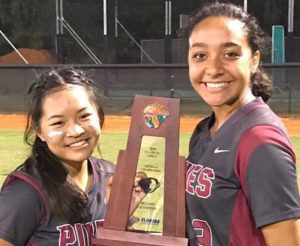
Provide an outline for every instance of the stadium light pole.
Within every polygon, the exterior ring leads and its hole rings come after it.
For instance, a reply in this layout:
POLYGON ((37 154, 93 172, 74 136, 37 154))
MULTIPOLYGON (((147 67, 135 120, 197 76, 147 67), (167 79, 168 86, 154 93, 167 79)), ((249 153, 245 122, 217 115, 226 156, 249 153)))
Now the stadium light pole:
POLYGON ((244 0, 244 11, 247 12, 247 6, 248 8, 247 4, 247 0, 244 0))
POLYGON ((172 1, 170 0, 165 0, 165 63, 171 63, 171 43, 172 25, 172 1))
POLYGON ((118 36, 118 0, 115 0, 114 12, 115 18, 115 38, 119 37, 118 36))
MULTIPOLYGON (((293 35, 294 29, 294 0, 289 0, 288 11, 288 26, 286 40, 286 47, 292 47, 294 46, 293 42, 294 43, 293 35)), ((293 61, 294 53, 293 49, 289 48, 286 48, 286 50, 287 56, 289 61, 293 61)))
POLYGON ((58 62, 59 63, 63 64, 64 63, 63 48, 63 36, 64 32, 63 23, 63 0, 56 0, 56 34, 55 38, 56 50, 56 58, 58 62))
MULTIPOLYGON (((286 40, 287 46, 288 47, 293 47, 293 42, 294 20, 294 0, 289 0, 288 11, 288 31, 286 40)), ((288 77, 289 87, 289 96, 288 103, 289 101, 288 108, 288 112, 291 113, 292 103, 291 105, 292 99, 292 90, 293 85, 291 84, 290 83, 291 79, 292 78, 288 77)), ((294 53, 293 49, 289 48, 285 50, 288 56, 289 60, 289 61, 293 62, 294 58, 293 60, 294 53)))
POLYGON ((294 25, 294 0, 289 0, 288 15, 288 33, 293 33, 294 25))
POLYGON ((116 10, 118 6, 118 4, 117 0, 115 1, 107 0, 103 0, 103 28, 104 42, 105 58, 105 62, 108 63, 115 63, 116 61, 116 55, 115 38, 116 14, 116 10))

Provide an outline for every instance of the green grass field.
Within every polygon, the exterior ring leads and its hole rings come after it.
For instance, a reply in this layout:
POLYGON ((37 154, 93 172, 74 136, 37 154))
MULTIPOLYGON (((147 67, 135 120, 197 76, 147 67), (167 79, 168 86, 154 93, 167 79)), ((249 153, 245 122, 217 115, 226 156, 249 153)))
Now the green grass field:
MULTIPOLYGON (((0 130, 0 158, 1 162, 0 169, 0 185, 1 185, 7 174, 14 169, 23 162, 25 158, 29 155, 30 151, 30 147, 26 145, 23 141, 23 131, 7 130, 0 130)), ((101 140, 100 148, 102 157, 115 163, 117 159, 118 153, 120 149, 125 149, 126 147, 128 134, 123 132, 118 133, 103 133, 101 140)), ((181 133, 180 138, 180 155, 186 156, 188 152, 188 144, 190 133, 181 133)), ((299 159, 300 157, 300 136, 296 137, 293 137, 292 140, 298 159, 298 165, 300 165, 299 159)), ((300 185, 300 167, 296 170, 298 170, 298 182, 300 185)), ((99 153, 95 153, 95 156, 99 156, 99 153)))

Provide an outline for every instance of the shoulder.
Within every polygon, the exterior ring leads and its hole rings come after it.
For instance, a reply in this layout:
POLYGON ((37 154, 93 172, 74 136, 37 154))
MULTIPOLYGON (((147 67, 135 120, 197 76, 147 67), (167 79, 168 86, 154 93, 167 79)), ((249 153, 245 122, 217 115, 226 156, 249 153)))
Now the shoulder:
POLYGON ((248 160, 253 159, 253 155, 255 154, 257 159, 259 152, 259 158, 263 161, 264 159, 269 160, 275 158, 280 159, 280 157, 285 156, 289 159, 291 163, 296 163, 296 157, 293 149, 290 142, 289 138, 279 128, 269 125, 259 125, 249 129, 242 135, 238 144, 237 152, 238 164, 244 163, 248 163, 248 160))
POLYGON ((40 223, 42 203, 38 193, 31 185, 20 179, 16 178, 17 179, 12 180, 9 184, 4 186, 0 193, 0 237, 20 245, 29 238, 40 223))
POLYGON ((5 194, 5 195, 9 194, 14 193, 15 199, 21 199, 22 197, 26 197, 30 196, 31 198, 38 197, 37 191, 27 182, 17 177, 13 176, 8 176, 7 179, 8 179, 6 183, 5 182, 1 190, 1 194, 5 194))
POLYGON ((239 119, 239 123, 241 131, 244 132, 253 127, 262 125, 266 125, 273 126, 278 129, 287 136, 287 132, 285 127, 280 118, 272 111, 268 105, 260 100, 256 100, 248 104, 243 108, 241 110, 238 117, 239 119))
POLYGON ((238 144, 237 151, 237 155, 236 170, 239 175, 245 176, 248 169, 248 167, 254 168, 255 170, 265 168, 267 173, 272 167, 272 170, 285 168, 288 165, 293 173, 295 168, 296 157, 288 137, 278 128, 274 126, 268 125, 259 125, 249 129, 242 135, 238 144))
POLYGON ((237 118, 239 118, 238 122, 237 127, 239 138, 239 147, 247 146, 248 151, 250 147, 255 147, 262 144, 272 143, 281 145, 289 149, 291 144, 285 127, 280 118, 272 111, 268 105, 263 102, 259 98, 254 101, 248 104, 243 108, 241 110, 237 118))
POLYGON ((16 202, 24 200, 29 204, 38 204, 39 206, 43 203, 45 203, 44 193, 41 185, 39 176, 31 169, 22 164, 14 171, 9 174, 4 181, 1 190, 1 194, 7 198, 12 197, 16 202))
POLYGON ((272 144, 279 145, 286 149, 290 151, 292 156, 294 155, 289 138, 288 137, 283 130, 279 128, 272 125, 264 124, 262 125, 258 125, 251 128, 244 132, 240 139, 239 148, 243 148, 243 147, 247 146, 247 151, 254 149, 259 146, 265 144, 272 144))
POLYGON ((4 182, 2 187, 1 190, 1 197, 4 197, 9 200, 11 198, 17 203, 18 201, 22 202, 22 201, 27 203, 28 204, 39 204, 41 203, 40 198, 41 189, 40 185, 36 179, 28 173, 24 171, 25 169, 21 166, 20 168, 8 175, 4 182))

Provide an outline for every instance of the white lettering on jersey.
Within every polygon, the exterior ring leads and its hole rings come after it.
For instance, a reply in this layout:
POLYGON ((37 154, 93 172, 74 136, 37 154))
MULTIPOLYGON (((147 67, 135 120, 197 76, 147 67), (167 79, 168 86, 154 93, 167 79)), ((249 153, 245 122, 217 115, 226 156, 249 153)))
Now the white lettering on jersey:
POLYGON ((197 165, 187 161, 186 164, 187 171, 186 172, 186 192, 187 192, 192 195, 195 195, 200 198, 206 198, 210 197, 212 188, 212 180, 215 179, 215 174, 213 169, 208 167, 203 167, 203 165, 197 164, 197 165))
POLYGON ((74 245, 76 242, 76 245, 85 246, 92 245, 92 237, 96 234, 97 228, 99 228, 103 226, 103 220, 95 220, 97 221, 89 222, 84 224, 78 223, 74 225, 66 224, 58 226, 57 225, 57 229, 60 233, 59 240, 59 246, 65 246, 74 245))

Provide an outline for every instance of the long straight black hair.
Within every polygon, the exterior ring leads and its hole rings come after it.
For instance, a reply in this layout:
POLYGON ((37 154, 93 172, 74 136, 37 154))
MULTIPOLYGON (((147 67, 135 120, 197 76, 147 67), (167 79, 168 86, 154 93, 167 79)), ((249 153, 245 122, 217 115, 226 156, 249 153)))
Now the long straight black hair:
POLYGON ((75 185, 68 181, 68 172, 64 166, 60 161, 49 149, 46 143, 41 140, 36 134, 37 131, 40 127, 40 121, 43 113, 42 110, 43 101, 45 97, 55 91, 59 91, 69 85, 75 85, 82 86, 82 89, 86 91, 89 96, 90 100, 96 107, 100 121, 99 124, 102 128, 104 121, 104 114, 101 99, 95 85, 92 80, 87 77, 86 74, 81 71, 69 68, 65 68, 60 70, 53 70, 41 75, 39 79, 33 82, 30 86, 27 92, 27 123, 24 135, 25 142, 32 146, 32 156, 25 161, 25 167, 38 174, 45 192, 50 210, 52 214, 66 219, 71 223, 85 222, 90 220, 87 196, 75 185))

